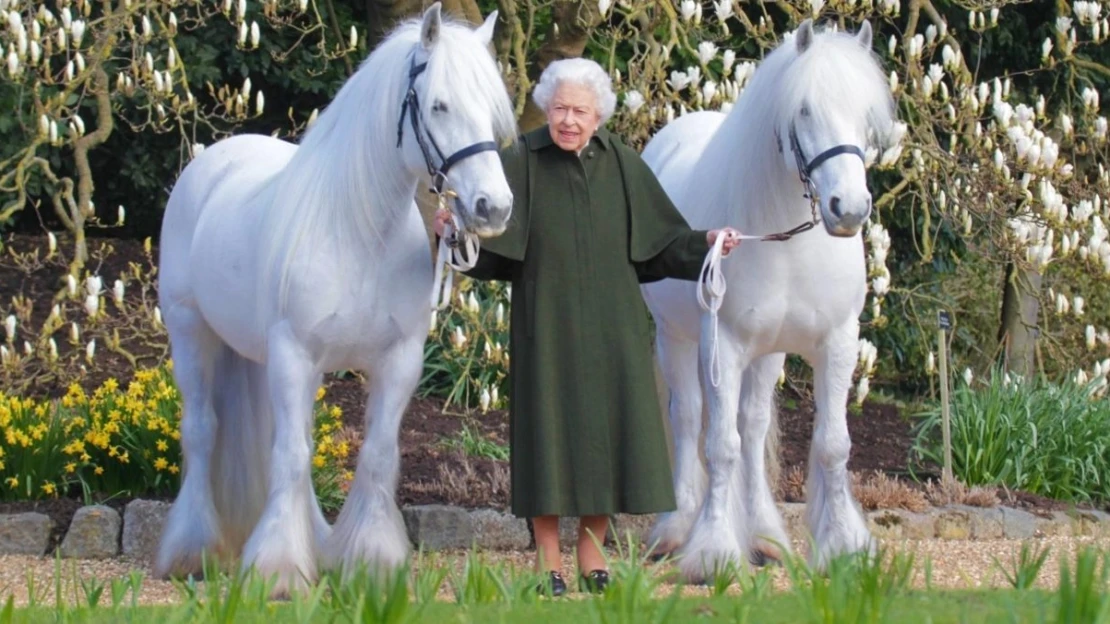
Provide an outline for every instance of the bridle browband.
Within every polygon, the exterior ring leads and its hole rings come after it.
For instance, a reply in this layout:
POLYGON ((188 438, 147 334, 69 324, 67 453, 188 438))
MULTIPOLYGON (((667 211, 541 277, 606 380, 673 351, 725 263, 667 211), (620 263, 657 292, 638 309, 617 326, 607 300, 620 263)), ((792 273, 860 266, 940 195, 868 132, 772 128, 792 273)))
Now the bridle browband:
POLYGON ((408 111, 414 135, 423 155, 429 174, 432 178, 431 191, 442 197, 449 169, 465 158, 484 151, 497 151, 498 145, 492 141, 479 142, 463 148, 446 158, 428 130, 420 109, 418 96, 414 86, 417 76, 427 68, 427 62, 416 64, 414 58, 410 66, 408 87, 398 122, 397 147, 402 145, 405 114, 408 111), (438 168, 434 166, 429 143, 441 162, 438 168), (423 124, 424 131, 420 132, 423 124))
MULTIPOLYGON (((862 161, 866 161, 865 153, 858 146, 847 144, 836 145, 820 153, 807 163, 805 156, 797 136, 794 124, 791 123, 788 137, 791 150, 795 157, 800 180, 805 188, 804 197, 810 200, 811 212, 811 220, 787 231, 763 236, 760 240, 779 241, 784 241, 815 227, 819 221, 817 214, 818 194, 811 177, 812 173, 826 161, 836 156, 844 154, 852 154, 858 156, 862 161)), ((783 149, 781 137, 776 128, 775 136, 780 154, 783 149)))

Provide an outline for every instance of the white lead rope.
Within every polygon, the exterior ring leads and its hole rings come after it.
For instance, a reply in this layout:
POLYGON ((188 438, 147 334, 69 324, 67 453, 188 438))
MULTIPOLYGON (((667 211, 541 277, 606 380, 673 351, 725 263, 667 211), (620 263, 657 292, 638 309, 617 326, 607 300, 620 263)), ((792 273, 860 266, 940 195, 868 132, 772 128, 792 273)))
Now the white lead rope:
POLYGON ((698 302, 702 309, 710 313, 712 321, 712 336, 710 378, 713 387, 717 387, 720 379, 720 369, 718 353, 718 311, 721 306, 726 289, 726 281, 721 270, 722 252, 725 236, 720 234, 704 260, 697 285, 697 296, 698 302), (709 296, 708 302, 705 293, 707 289, 709 296))
POLYGON ((455 226, 455 218, 452 213, 451 221, 445 225, 443 234, 440 238, 435 265, 433 289, 431 295, 431 305, 433 312, 444 309, 449 303, 453 285, 453 271, 465 272, 471 269, 476 265, 479 253, 479 245, 478 238, 472 234, 455 226), (459 244, 453 248, 448 242, 453 233, 458 238, 459 244))

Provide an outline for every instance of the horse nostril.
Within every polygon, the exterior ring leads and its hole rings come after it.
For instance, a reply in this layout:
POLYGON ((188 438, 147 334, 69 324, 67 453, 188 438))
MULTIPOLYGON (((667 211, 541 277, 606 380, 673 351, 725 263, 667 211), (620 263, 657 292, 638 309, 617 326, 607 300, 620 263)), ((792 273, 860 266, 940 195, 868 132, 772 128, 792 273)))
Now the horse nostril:
POLYGON ((477 200, 475 207, 475 210, 478 216, 483 219, 489 219, 489 207, 488 200, 484 197, 482 197, 477 200))
POLYGON ((833 215, 838 218, 842 217, 842 214, 839 205, 840 202, 839 197, 834 196, 830 200, 830 210, 833 215))

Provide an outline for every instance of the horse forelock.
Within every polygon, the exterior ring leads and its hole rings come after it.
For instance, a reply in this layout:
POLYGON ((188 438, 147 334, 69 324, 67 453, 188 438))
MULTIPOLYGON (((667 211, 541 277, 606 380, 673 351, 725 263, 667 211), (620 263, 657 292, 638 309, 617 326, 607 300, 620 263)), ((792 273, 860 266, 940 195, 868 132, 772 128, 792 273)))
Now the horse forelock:
POLYGON ((774 94, 775 105, 771 110, 773 117, 769 120, 776 128, 785 126, 805 104, 820 117, 846 119, 862 131, 872 131, 883 135, 888 132, 894 117, 894 105, 887 79, 877 58, 871 50, 863 47, 852 33, 825 31, 816 34, 810 46, 800 55, 791 39, 774 53, 783 53, 787 62, 779 64, 779 74, 769 76, 774 94))
MULTIPOLYGON (((736 197, 745 197, 744 206, 771 206, 799 202, 801 196, 792 188, 771 182, 781 177, 785 171, 778 141, 782 140, 782 149, 789 149, 786 136, 775 133, 786 128, 805 104, 819 118, 847 120, 865 134, 875 133, 881 138, 889 131, 894 117, 894 105, 884 73, 873 53, 862 47, 852 33, 816 32, 813 40, 803 54, 798 54, 794 39, 787 39, 762 60, 738 100, 698 162, 699 182, 690 186, 689 192, 699 196, 691 210, 704 211, 705 224, 725 225, 735 218, 736 197)), ((782 226, 774 215, 749 208, 744 211, 748 226, 761 229, 782 226)))

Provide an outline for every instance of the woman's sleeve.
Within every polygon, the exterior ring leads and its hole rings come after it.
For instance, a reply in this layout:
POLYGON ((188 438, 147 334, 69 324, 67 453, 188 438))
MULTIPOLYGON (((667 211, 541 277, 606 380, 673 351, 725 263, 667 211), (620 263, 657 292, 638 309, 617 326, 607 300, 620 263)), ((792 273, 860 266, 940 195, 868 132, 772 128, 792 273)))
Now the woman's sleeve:
POLYGON ((636 264, 636 268, 640 283, 646 283, 671 278, 695 281, 699 277, 704 260, 710 249, 707 239, 707 230, 689 230, 675 238, 653 257, 636 264))
POLYGON ((492 281, 512 281, 518 263, 486 249, 480 249, 477 261, 474 267, 464 273, 468 277, 479 280, 492 281))

